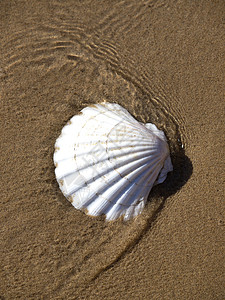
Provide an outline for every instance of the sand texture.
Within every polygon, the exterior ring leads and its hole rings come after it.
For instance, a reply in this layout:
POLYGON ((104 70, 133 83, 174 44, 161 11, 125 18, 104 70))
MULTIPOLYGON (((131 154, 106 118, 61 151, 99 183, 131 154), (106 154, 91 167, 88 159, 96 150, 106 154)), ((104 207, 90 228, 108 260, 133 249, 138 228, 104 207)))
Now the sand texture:
POLYGON ((225 298, 224 261, 224 226, 225 222, 224 187, 224 97, 223 92, 224 70, 224 28, 222 24, 225 8, 225 1, 145 0, 104 1, 92 0, 8 1, 2 0, 0 12, 0 89, 1 153, 0 260, 0 299, 134 299, 221 300, 225 298), (70 118, 86 106, 104 100, 121 104, 140 122, 153 122, 166 133, 170 147, 174 170, 163 184, 154 187, 143 213, 135 219, 128 222, 120 220, 106 224, 103 217, 92 218, 77 210, 62 195, 55 179, 53 160, 54 144, 62 128, 70 118))

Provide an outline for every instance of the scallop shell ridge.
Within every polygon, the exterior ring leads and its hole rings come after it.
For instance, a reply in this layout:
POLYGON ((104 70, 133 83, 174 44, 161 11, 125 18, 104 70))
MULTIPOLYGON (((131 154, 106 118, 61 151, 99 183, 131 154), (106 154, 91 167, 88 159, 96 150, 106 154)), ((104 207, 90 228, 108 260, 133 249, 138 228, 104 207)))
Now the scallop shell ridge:
POLYGON ((83 109, 81 114, 74 116, 62 130, 62 132, 55 144, 54 162, 56 167, 55 172, 60 188, 63 193, 71 202, 76 209, 84 209, 89 215, 94 216, 105 214, 107 220, 114 220, 121 216, 126 220, 136 216, 141 213, 144 207, 149 193, 153 185, 164 181, 169 171, 172 171, 172 166, 169 154, 169 150, 165 135, 152 123, 143 124, 134 119, 127 110, 117 104, 111 103, 101 103, 83 109))

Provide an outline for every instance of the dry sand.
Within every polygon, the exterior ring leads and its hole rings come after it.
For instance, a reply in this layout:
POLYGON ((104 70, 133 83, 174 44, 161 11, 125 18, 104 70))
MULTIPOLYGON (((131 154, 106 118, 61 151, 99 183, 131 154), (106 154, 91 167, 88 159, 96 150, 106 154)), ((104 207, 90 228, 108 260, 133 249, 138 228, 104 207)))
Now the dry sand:
POLYGON ((199 299, 224 299, 225 295, 223 274, 224 268, 224 215, 223 182, 224 174, 222 162, 224 158, 223 125, 224 100, 222 91, 224 70, 224 32, 222 21, 225 5, 225 1, 159 1, 155 0, 95 1, 88 0, 46 1, 8 1, 1 1, 0 17, 1 147, 1 213, 0 220, 1 242, 1 260, 0 299, 199 299), (142 215, 126 224, 120 220, 112 223, 104 223, 104 217, 92 218, 73 208, 61 193, 55 179, 52 157, 55 141, 65 123, 84 106, 103 100, 121 104, 140 121, 147 122, 152 121, 166 132, 171 148, 174 170, 165 183, 154 188, 142 215))

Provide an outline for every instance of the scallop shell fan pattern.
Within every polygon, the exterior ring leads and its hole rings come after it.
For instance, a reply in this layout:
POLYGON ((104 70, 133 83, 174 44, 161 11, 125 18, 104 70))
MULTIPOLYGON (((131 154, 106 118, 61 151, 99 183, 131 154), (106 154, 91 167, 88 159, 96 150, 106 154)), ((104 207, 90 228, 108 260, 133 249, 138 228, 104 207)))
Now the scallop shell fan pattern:
POLYGON ((158 130, 156 126, 150 123, 144 124, 139 122, 131 116, 129 112, 118 104, 112 103, 101 103, 84 108, 79 115, 75 115, 62 130, 61 134, 55 144, 54 163, 56 167, 55 172, 57 181, 62 192, 68 199, 76 209, 83 210, 89 215, 93 216, 106 215, 106 220, 114 220, 121 216, 127 220, 140 214, 144 207, 150 191, 154 185, 164 181, 168 172, 173 169, 169 153, 169 148, 163 131, 158 130))

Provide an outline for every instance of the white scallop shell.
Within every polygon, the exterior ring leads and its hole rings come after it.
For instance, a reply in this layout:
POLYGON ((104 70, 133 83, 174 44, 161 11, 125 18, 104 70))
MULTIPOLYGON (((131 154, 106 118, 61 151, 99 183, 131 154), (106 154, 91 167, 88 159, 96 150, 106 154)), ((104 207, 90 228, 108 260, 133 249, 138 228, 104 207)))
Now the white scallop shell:
POLYGON ((105 214, 107 220, 113 220, 123 215, 125 220, 127 220, 141 213, 143 209, 150 191, 153 185, 164 181, 168 172, 173 169, 169 154, 169 150, 165 135, 152 123, 143 124, 134 119, 124 108, 117 104, 111 103, 101 103, 83 109, 79 115, 74 116, 62 130, 62 133, 56 141, 54 157, 55 169, 56 178, 63 193, 71 202, 76 209, 84 209, 87 214, 94 216, 105 214))

